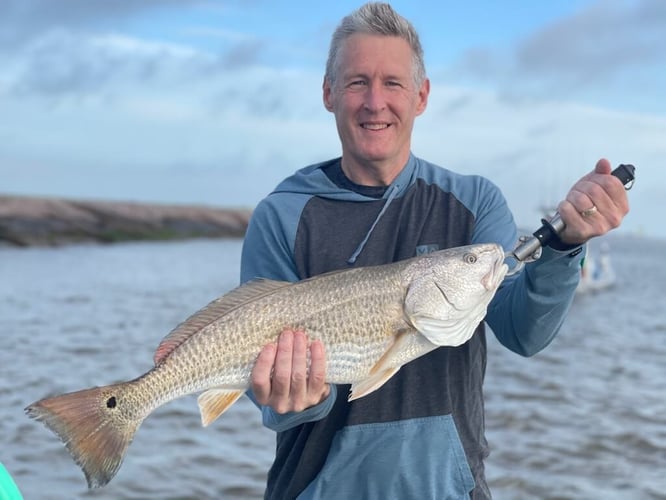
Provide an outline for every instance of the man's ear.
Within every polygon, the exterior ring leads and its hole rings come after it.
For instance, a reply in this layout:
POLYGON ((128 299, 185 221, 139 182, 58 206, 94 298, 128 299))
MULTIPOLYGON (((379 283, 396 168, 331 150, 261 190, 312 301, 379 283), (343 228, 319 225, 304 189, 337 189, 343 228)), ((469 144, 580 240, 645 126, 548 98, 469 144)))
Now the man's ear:
POLYGON ((325 76, 322 87, 323 93, 323 102, 325 107, 329 112, 333 112, 333 104, 332 100, 333 96, 333 92, 329 81, 325 76))
POLYGON ((419 98, 419 102, 417 106, 417 115, 422 114, 425 110, 427 106, 430 89, 430 81, 426 78, 423 83, 420 89, 418 94, 419 98))

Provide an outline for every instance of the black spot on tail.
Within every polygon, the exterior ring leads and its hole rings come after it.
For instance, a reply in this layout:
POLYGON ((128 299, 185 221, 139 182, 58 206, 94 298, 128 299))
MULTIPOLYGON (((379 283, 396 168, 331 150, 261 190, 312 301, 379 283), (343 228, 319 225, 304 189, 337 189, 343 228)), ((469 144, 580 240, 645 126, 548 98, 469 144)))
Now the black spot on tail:
POLYGON ((117 401, 115 396, 111 396, 107 401, 107 408, 109 408, 111 409, 116 407, 117 405, 117 401))

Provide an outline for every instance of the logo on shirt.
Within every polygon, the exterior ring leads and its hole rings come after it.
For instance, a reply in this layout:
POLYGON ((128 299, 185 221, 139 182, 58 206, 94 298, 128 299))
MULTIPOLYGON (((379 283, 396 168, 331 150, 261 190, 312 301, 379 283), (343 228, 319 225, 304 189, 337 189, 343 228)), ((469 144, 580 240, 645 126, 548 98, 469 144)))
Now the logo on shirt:
POLYGON ((416 256, 419 256, 431 253, 436 251, 439 250, 439 245, 435 244, 431 244, 427 245, 420 245, 416 247, 416 256))

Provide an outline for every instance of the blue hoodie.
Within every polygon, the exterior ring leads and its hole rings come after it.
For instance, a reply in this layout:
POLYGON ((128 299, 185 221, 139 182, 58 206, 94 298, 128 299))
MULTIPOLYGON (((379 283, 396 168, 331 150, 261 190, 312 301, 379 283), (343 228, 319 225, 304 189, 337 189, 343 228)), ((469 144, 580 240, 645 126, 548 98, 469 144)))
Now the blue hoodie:
MULTIPOLYGON (((281 414, 262 406, 263 424, 277 432, 276 456, 267 481, 266 499, 393 498, 407 499, 490 498, 484 475, 483 461, 489 453, 485 435, 482 385, 486 366, 485 323, 481 323, 470 340, 459 347, 441 347, 407 364, 380 389, 351 403, 347 402, 349 386, 332 386, 329 398, 306 411, 281 414)), ((303 168, 283 182, 255 208, 242 249, 241 282, 260 277, 293 282, 336 269, 390 263, 430 251, 476 243, 494 242, 513 250, 518 236, 513 218, 500 189, 483 177, 457 174, 412 156, 388 189, 356 186, 343 175, 339 158, 303 168)), ((502 345, 526 357, 534 354, 550 343, 562 324, 578 284, 581 252, 559 252, 546 247, 540 260, 527 266, 522 273, 506 278, 489 306, 486 321, 502 345)))

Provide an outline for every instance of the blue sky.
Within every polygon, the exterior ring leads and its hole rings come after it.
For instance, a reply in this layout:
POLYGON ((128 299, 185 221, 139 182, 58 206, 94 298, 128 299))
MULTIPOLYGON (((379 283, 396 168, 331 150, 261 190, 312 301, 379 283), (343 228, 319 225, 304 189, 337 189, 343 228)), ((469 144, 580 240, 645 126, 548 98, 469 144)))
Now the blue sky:
MULTIPOLYGON (((227 206, 253 206, 284 177, 299 167, 339 155, 340 149, 333 118, 321 105, 321 80, 331 32, 342 17, 361 3, 342 1, 321 5, 301 1, 121 0, 0 0, 0 193, 227 206)), ((396 1, 391 4, 414 23, 421 35, 432 89, 428 108, 415 124, 413 153, 453 170, 486 175, 502 188, 521 226, 537 229, 540 205, 555 205, 575 180, 591 169, 598 158, 607 156, 613 164, 635 163, 638 181, 631 195, 632 210, 622 230, 666 237, 660 214, 666 209, 666 39, 666 2, 659 0, 559 0, 547 1, 396 1)))

